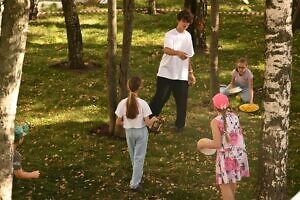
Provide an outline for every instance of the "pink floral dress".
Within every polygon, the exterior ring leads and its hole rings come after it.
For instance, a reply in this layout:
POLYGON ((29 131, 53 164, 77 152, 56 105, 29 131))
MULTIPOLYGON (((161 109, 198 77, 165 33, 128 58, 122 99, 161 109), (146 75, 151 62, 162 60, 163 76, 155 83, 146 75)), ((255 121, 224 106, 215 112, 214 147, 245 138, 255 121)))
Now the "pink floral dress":
POLYGON ((221 184, 234 183, 241 180, 242 177, 247 177, 250 175, 249 172, 248 160, 242 131, 238 118, 235 114, 231 112, 227 112, 226 114, 227 132, 230 138, 230 143, 227 142, 224 133, 224 121, 222 116, 218 115, 215 119, 219 122, 218 125, 221 135, 222 147, 217 151, 216 166, 216 181, 217 185, 221 184))

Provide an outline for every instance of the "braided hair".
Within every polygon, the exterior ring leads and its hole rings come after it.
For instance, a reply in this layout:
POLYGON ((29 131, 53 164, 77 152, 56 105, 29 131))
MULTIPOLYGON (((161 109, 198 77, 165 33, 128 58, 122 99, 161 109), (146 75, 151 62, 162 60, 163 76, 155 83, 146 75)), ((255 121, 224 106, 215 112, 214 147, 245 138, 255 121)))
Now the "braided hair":
POLYGON ((217 110, 221 113, 223 121, 224 121, 224 135, 227 143, 231 143, 231 139, 228 132, 227 131, 227 121, 226 119, 227 109, 219 109, 217 110))

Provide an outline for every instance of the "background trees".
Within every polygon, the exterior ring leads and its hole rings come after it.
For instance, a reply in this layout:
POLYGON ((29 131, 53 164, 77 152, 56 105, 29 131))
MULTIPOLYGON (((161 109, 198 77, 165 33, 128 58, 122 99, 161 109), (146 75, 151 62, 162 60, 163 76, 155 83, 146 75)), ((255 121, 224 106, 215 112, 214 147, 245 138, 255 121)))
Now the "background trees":
POLYGON ((219 63, 218 52, 218 43, 219 37, 218 39, 219 29, 219 4, 218 0, 212 0, 211 3, 211 39, 209 52, 210 54, 210 97, 212 98, 215 94, 219 92, 219 82, 218 67, 219 63))
POLYGON ((83 51, 82 38, 79 19, 78 16, 76 9, 76 6, 73 0, 62 0, 62 3, 63 11, 65 19, 67 35, 68 43, 68 64, 71 69, 80 69, 84 68, 83 55, 83 51))
POLYGON ((127 82, 128 72, 130 64, 130 55, 132 36, 133 27, 134 9, 134 0, 124 0, 123 5, 123 15, 124 17, 123 28, 124 26, 123 33, 122 54, 120 68, 120 76, 119 80, 120 94, 120 99, 127 97, 127 82))
POLYGON ((156 0, 147 0, 148 2, 148 13, 151 14, 156 15, 156 0))
POLYGON ((293 0, 293 4, 292 19, 292 23, 293 31, 295 31, 295 30, 300 28, 300 0, 293 0))
POLYGON ((127 80, 129 71, 130 55, 132 37, 133 25, 133 18, 134 0, 123 0, 123 12, 124 20, 123 24, 124 26, 123 33, 122 54, 120 63, 119 78, 119 98, 117 91, 117 74, 116 59, 117 43, 116 39, 117 33, 117 17, 116 2, 108 2, 108 21, 109 25, 108 38, 108 47, 107 76, 108 93, 109 117, 109 134, 117 136, 124 137, 121 127, 117 127, 121 129, 116 129, 115 118, 116 120, 115 111, 116 107, 119 100, 125 98, 127 95, 127 80))
POLYGON ((1 35, 1 28, 2 16, 3 8, 4 10, 3 0, 0 0, 0 37, 1 35))
POLYGON ((39 0, 30 0, 30 7, 29 20, 33 20, 37 19, 38 10, 37 5, 39 0))
POLYGON ((24 58, 28 27, 29 5, 30 5, 29 0, 5 0, 4 5, 3 18, 1 26, 0 51, 0 96, 0 199, 7 200, 11 199, 12 185, 12 145, 14 138, 14 122, 16 113, 16 109, 22 72, 22 67, 24 58))
POLYGON ((109 121, 109 133, 112 135, 116 134, 115 133, 115 122, 116 118, 115 113, 114 114, 118 101, 117 96, 117 92, 116 73, 117 75, 116 63, 117 41, 116 42, 117 32, 117 19, 116 0, 110 0, 112 1, 108 1, 108 32, 107 41, 108 45, 107 54, 107 59, 106 74, 108 99, 109 121))
POLYGON ((190 10, 194 16, 194 18, 193 23, 189 26, 188 30, 191 34, 193 42, 194 48, 199 51, 204 51, 205 53, 208 49, 206 42, 206 29, 205 31, 207 16, 207 0, 199 0, 201 1, 193 0, 185 0, 184 2, 184 6, 185 8, 190 10))

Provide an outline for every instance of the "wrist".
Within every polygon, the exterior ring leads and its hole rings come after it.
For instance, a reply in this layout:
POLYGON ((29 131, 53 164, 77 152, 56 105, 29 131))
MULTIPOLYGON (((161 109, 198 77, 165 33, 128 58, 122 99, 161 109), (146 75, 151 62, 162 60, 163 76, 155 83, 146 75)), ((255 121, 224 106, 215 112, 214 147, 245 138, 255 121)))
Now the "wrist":
POLYGON ((175 50, 172 50, 175 52, 173 52, 175 56, 180 56, 179 51, 175 50))
POLYGON ((189 73, 193 73, 193 69, 189 69, 189 73))

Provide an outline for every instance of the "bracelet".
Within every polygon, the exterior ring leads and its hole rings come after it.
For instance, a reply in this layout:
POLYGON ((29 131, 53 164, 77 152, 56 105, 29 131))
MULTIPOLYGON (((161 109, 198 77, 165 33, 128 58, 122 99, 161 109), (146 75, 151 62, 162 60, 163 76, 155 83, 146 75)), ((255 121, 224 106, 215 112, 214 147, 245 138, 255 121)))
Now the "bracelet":
POLYGON ((189 70, 189 73, 193 73, 193 70, 189 70))

